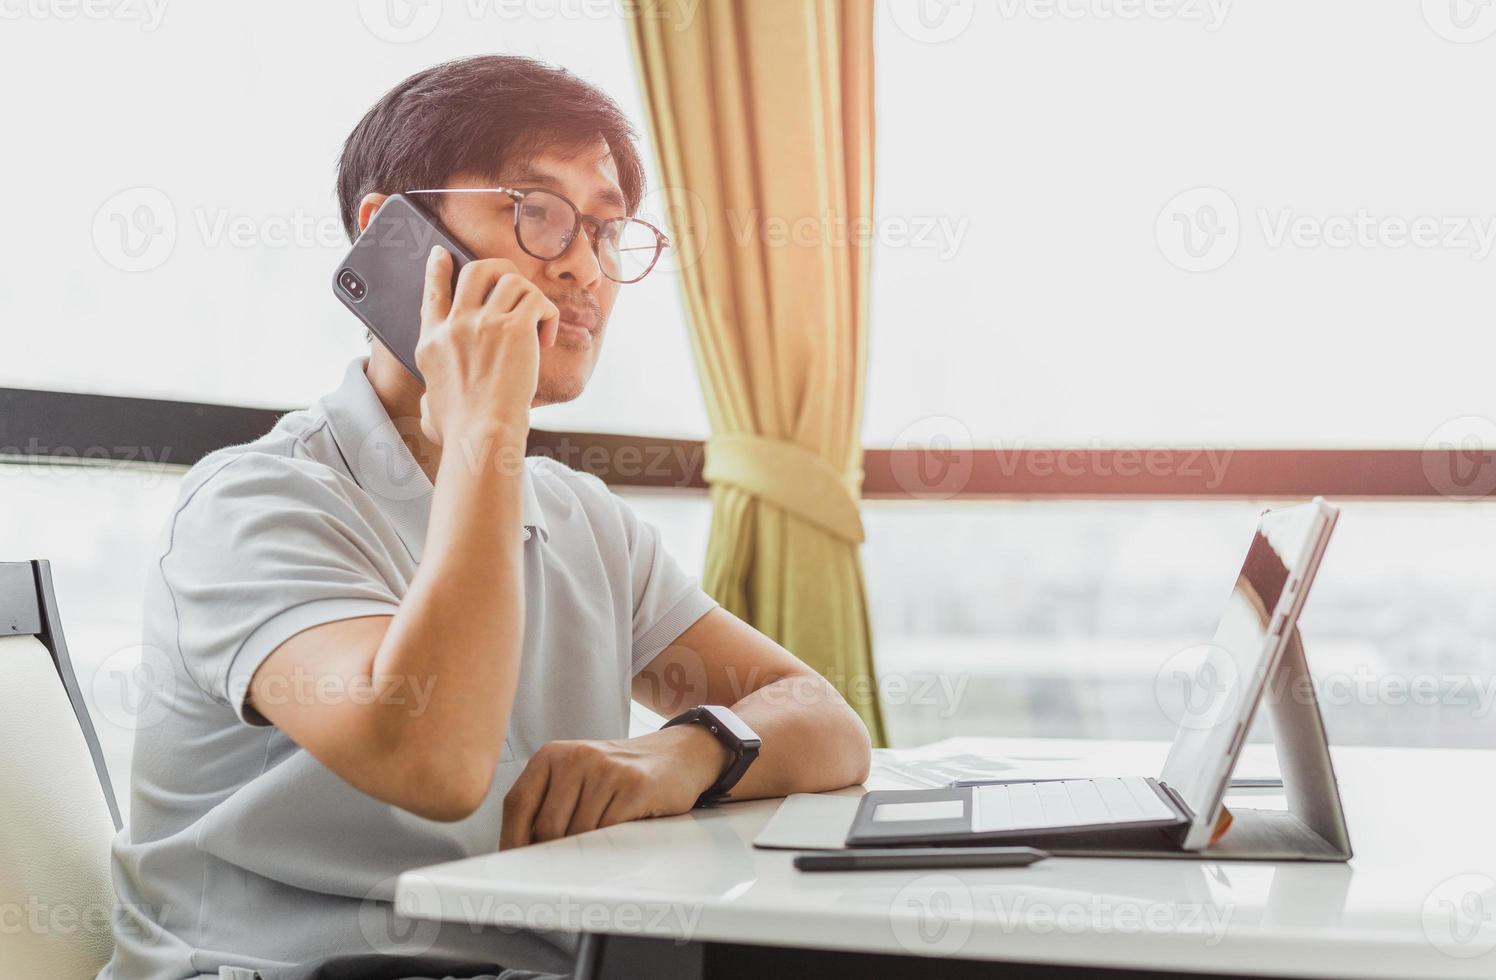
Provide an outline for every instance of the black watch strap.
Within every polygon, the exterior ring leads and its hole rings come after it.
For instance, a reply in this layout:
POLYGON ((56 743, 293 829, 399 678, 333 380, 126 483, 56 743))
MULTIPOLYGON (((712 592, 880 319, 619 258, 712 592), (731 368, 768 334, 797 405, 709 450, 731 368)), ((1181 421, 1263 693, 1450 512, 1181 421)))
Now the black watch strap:
POLYGON ((699 807, 710 807, 720 802, 741 779, 758 755, 761 743, 758 735, 727 707, 718 705, 703 705, 689 709, 666 722, 663 728, 683 724, 699 724, 706 728, 732 753, 732 757, 715 783, 702 793, 695 805, 699 807))

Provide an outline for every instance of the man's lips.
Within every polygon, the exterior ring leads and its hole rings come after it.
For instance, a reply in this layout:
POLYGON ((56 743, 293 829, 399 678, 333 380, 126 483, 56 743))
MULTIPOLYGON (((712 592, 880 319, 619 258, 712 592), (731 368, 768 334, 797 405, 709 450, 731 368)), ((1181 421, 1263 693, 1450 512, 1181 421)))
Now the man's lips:
POLYGON ((559 326, 563 332, 570 328, 570 332, 585 334, 590 338, 596 335, 600 326, 600 318, 593 312, 578 307, 560 307, 559 326))

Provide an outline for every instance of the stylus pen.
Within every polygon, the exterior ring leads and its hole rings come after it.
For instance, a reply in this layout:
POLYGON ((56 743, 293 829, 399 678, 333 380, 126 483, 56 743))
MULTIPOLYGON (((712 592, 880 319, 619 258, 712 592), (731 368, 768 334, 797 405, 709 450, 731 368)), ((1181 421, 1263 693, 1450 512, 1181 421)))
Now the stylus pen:
MULTIPOLYGON (((1062 781, 1062 777, 1048 777, 1039 779, 1015 779, 985 778, 954 780, 947 784, 953 788, 1054 781, 1062 781)), ((1240 777, 1231 779, 1229 788, 1238 789, 1261 788, 1283 788, 1282 779, 1277 777, 1240 777)))
POLYGON ((953 868, 983 868, 1024 867, 1049 857, 1047 852, 1029 847, 983 847, 975 848, 940 847, 924 848, 855 849, 844 851, 800 854, 795 856, 794 865, 798 870, 810 872, 953 868))

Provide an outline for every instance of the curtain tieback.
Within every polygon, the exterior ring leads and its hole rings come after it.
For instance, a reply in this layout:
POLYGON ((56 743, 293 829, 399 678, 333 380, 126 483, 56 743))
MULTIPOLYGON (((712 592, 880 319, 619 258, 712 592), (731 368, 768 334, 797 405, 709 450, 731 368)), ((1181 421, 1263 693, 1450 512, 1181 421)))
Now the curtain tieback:
POLYGON ((733 485, 855 545, 865 540, 858 504, 861 474, 842 474, 818 454, 792 442, 749 433, 725 433, 712 436, 707 442, 703 477, 708 483, 733 485))

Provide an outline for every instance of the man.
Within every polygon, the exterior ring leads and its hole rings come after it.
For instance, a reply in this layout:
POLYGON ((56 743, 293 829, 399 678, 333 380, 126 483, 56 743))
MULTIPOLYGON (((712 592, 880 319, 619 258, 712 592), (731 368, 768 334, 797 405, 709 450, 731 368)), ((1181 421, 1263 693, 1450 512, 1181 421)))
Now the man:
POLYGON ((477 257, 452 283, 452 256, 437 248, 428 257, 418 359, 425 387, 376 341, 336 391, 252 443, 211 454, 188 474, 149 575, 146 655, 164 671, 158 701, 145 715, 134 752, 131 823, 115 845, 117 954, 101 976, 126 980, 231 976, 478 976, 504 969, 568 970, 572 936, 404 923, 390 909, 396 875, 409 868, 539 842, 640 818, 684 813, 723 778, 734 751, 705 725, 684 723, 628 739, 630 696, 669 716, 695 704, 727 705, 763 742, 759 756, 730 790, 732 800, 830 789, 862 781, 870 760, 867 730, 827 683, 780 647, 713 603, 664 551, 657 532, 596 480, 548 460, 523 459, 530 408, 579 396, 596 364, 623 278, 617 242, 642 194, 642 172, 631 128, 607 96, 567 73, 516 57, 479 57, 423 71, 387 93, 350 134, 341 159, 337 191, 351 239, 391 193, 445 188, 425 197, 446 228, 477 257), (571 233, 547 242, 536 215, 562 216, 571 233), (314 961, 346 956, 410 957, 319 968, 314 961))

